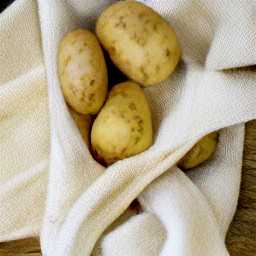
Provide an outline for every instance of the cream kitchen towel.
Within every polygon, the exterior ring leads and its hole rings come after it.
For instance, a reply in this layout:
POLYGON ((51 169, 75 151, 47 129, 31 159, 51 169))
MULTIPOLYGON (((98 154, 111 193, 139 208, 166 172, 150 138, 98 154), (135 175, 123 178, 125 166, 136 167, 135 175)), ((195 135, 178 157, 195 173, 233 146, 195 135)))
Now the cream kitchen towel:
POLYGON ((47 190, 47 178, 49 166, 49 147, 50 143, 49 132, 49 124, 47 100, 47 87, 41 41, 40 26, 36 1, 28 1, 18 0, 9 8, 0 15, 0 241, 3 241, 36 235, 40 232, 40 225, 44 210, 45 201, 47 190))
POLYGON ((0 215, 1 227, 0 240, 6 240, 38 233, 42 215, 44 210, 41 237, 43 254, 52 256, 65 255, 163 255, 228 255, 224 241, 227 230, 235 211, 239 191, 244 129, 243 122, 256 118, 256 74, 248 71, 222 71, 228 68, 255 64, 256 58, 254 49, 255 41, 254 17, 255 3, 248 1, 229 1, 149 0, 144 2, 164 16, 177 32, 183 52, 182 59, 174 74, 167 81, 145 90, 150 104, 154 125, 155 138, 153 146, 142 154, 120 161, 106 169, 93 160, 78 131, 68 111, 58 83, 56 57, 58 44, 64 34, 72 29, 82 27, 93 30, 97 17, 104 8, 114 1, 38 0, 39 21, 36 2, 32 0, 18 0, 12 7, 0 16, 0 31, 6 31, 1 38, 1 68, 4 72, 1 78, 1 113, 1 168, 1 196, 0 215), (202 135, 221 128, 219 145, 213 157, 203 165, 185 174, 174 165, 193 145, 202 135), (50 136, 49 178, 47 185, 48 166, 49 135, 47 114, 45 73, 47 77, 50 136), (143 210, 138 214, 126 208, 137 196, 143 210), (110 226, 124 211, 123 217, 114 225, 110 226), (47 188, 47 198, 45 212, 43 203, 47 188), (38 21, 41 29, 41 44, 38 21), (44 52, 43 59, 40 44, 44 52))

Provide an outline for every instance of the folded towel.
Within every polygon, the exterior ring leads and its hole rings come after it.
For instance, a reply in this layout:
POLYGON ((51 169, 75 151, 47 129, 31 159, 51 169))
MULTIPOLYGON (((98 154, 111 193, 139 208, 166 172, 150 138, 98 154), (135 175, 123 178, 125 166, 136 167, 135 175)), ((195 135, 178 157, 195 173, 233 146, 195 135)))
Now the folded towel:
POLYGON ((0 68, 1 72, 0 81, 0 164, 1 168, 0 185, 0 241, 40 234, 43 254, 48 256, 85 255, 173 255, 178 256, 197 255, 228 255, 224 239, 236 208, 241 175, 244 128, 243 122, 256 118, 256 99, 255 72, 225 69, 255 64, 255 38, 254 19, 255 5, 249 1, 225 1, 153 0, 143 1, 162 15, 176 31, 181 44, 182 60, 175 71, 166 81, 145 90, 151 110, 154 128, 154 145, 146 151, 136 156, 119 161, 106 169, 93 159, 69 113, 59 85, 56 60, 58 45, 63 35, 73 29, 82 27, 94 30, 96 20, 102 10, 115 1, 73 0, 60 1, 38 0, 38 6, 35 0, 18 0, 0 16, 0 49, 1 55, 0 68), (206 163, 184 174, 175 164, 201 137, 210 132, 220 129, 220 140, 213 156, 206 163), (142 209, 139 213, 127 207, 137 197, 142 209))

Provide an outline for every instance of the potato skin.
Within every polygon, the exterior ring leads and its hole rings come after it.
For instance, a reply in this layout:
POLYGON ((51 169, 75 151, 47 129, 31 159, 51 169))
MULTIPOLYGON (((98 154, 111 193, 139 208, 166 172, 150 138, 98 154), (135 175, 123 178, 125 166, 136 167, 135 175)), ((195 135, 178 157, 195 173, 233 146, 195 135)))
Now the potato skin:
POLYGON ((90 143, 90 133, 92 122, 92 118, 90 115, 77 113, 77 112, 70 108, 69 107, 69 111, 74 120, 75 123, 83 139, 83 140, 89 149, 90 143))
POLYGON ((78 29, 71 32, 64 36, 59 46, 58 53, 58 72, 59 80, 63 94, 69 106, 73 108, 76 111, 83 114, 95 114, 99 112, 107 96, 107 85, 108 81, 107 76, 107 70, 102 50, 98 41, 95 35, 88 31, 83 29, 78 29))
POLYGON ((121 1, 111 5, 103 11, 98 20, 96 26, 96 33, 102 45, 109 54, 111 59, 119 69, 131 79, 139 83, 144 86, 148 86, 153 85, 166 79, 174 70, 180 58, 181 52, 179 43, 175 33, 167 21, 164 20, 160 15, 150 8, 141 3, 133 1, 121 1))
POLYGON ((216 147, 218 140, 219 135, 216 131, 206 135, 199 140, 190 150, 179 162, 178 165, 181 169, 187 170, 193 168, 197 166, 208 159, 213 153, 216 147))
POLYGON ((129 81, 115 85, 110 92, 109 96, 104 106, 98 115, 93 124, 91 132, 91 143, 93 151, 93 154, 98 161, 106 165, 110 165, 118 160, 138 154, 150 147, 152 144, 152 125, 151 116, 147 101, 143 91, 138 84, 129 81))

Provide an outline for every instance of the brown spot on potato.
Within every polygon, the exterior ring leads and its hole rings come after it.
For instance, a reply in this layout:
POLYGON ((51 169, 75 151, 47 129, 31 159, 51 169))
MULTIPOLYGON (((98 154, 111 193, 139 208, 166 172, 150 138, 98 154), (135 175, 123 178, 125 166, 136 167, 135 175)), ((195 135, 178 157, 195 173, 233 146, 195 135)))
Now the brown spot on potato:
POLYGON ((128 94, 126 92, 122 91, 121 94, 122 97, 127 98, 128 96, 128 94))
POLYGON ((155 23, 153 27, 153 30, 156 31, 158 30, 158 23, 155 23))
POLYGON ((157 74, 160 70, 160 68, 158 64, 156 67, 155 65, 155 71, 157 74))
POLYGON ((126 147, 122 149, 121 152, 122 155, 126 152, 128 148, 126 147))
POLYGON ((124 16, 120 16, 117 23, 115 25, 116 28, 121 26, 124 30, 125 29, 127 28, 127 25, 124 21, 124 16))
POLYGON ((145 37, 139 37, 136 41, 140 46, 144 47, 145 46, 147 41, 145 37))
POLYGON ((145 67, 144 66, 140 66, 139 70, 140 72, 143 76, 146 81, 148 79, 148 75, 145 70, 145 67))
POLYGON ((144 130, 142 125, 143 123, 143 121, 141 117, 137 115, 133 118, 136 120, 137 124, 136 132, 137 131, 141 136, 143 132, 143 130, 144 130))
POLYGON ((84 52, 84 48, 80 47, 82 48, 79 48, 78 54, 80 55, 81 54, 84 52))
POLYGON ((78 89, 72 84, 70 84, 70 89, 73 95, 76 96, 78 91, 78 89))
POLYGON ((141 135, 143 131, 143 127, 141 126, 139 126, 137 130, 141 135))
POLYGON ((91 93, 88 98, 90 100, 88 101, 93 101, 95 97, 95 93, 91 93))
POLYGON ((133 118, 138 122, 141 120, 140 116, 137 115, 133 118))
POLYGON ((126 152, 128 148, 126 147, 122 149, 121 152, 122 155, 126 152))
POLYGON ((169 49, 166 49, 166 56, 169 57, 170 56, 170 52, 169 49))
POLYGON ((136 107, 134 103, 131 103, 129 106, 130 110, 136 110, 136 107))
POLYGON ((138 144, 139 140, 140 142, 140 137, 138 135, 135 139, 134 145, 135 143, 135 145, 138 144))
POLYGON ((140 20, 144 18, 146 15, 146 14, 142 12, 138 14, 138 17, 140 20))
POLYGON ((93 86, 95 84, 95 80, 94 79, 90 81, 90 86, 93 86))
POLYGON ((125 65, 128 67, 128 66, 132 66, 131 62, 128 60, 124 60, 125 65))
POLYGON ((132 35, 131 39, 133 40, 136 40, 137 38, 137 33, 136 32, 132 35))

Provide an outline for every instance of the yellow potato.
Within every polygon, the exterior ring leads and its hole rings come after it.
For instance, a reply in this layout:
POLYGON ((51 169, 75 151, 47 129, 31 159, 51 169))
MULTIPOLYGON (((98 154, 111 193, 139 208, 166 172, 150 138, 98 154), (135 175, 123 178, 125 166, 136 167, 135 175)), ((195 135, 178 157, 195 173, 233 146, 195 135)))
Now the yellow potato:
POLYGON ((61 41, 58 52, 58 70, 59 80, 63 94, 68 104, 76 111, 83 114, 95 114, 99 112, 107 96, 107 70, 102 50, 95 35, 88 31, 83 29, 78 29, 67 34, 61 41))
POLYGON ((164 80, 173 72, 180 58, 181 53, 179 43, 176 34, 167 21, 166 21, 156 12, 142 3, 131 1, 124 2, 120 1, 109 6, 100 16, 96 25, 96 33, 101 43, 109 54, 111 59, 119 69, 131 79, 145 86, 149 86, 164 80))
POLYGON ((195 167, 205 161, 211 156, 214 151, 218 141, 218 132, 213 132, 211 133, 206 135, 198 141, 186 155, 179 161, 178 166, 186 170, 195 167))
POLYGON ((140 153, 148 148, 152 145, 152 125, 151 116, 147 101, 143 91, 138 84, 131 82, 125 82, 116 85, 113 87, 105 104, 95 120, 91 132, 91 141, 94 157, 100 162, 104 164, 109 165, 121 159, 140 153))
POLYGON ((70 108, 69 109, 69 110, 75 122, 76 126, 77 126, 82 137, 84 141, 88 148, 90 144, 90 139, 89 141, 90 136, 90 132, 92 121, 92 119, 90 115, 77 113, 77 112, 70 108))

